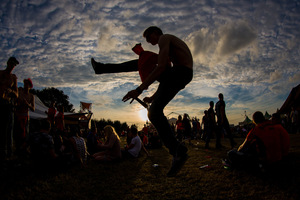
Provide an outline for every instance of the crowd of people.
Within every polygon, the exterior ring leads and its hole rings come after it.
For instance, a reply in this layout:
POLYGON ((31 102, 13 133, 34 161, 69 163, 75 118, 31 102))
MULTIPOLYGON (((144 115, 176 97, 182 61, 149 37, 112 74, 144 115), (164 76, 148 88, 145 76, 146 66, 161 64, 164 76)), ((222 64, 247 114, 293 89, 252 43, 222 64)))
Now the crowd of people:
MULTIPOLYGON (((117 161, 123 158, 138 158, 142 149, 149 156, 147 149, 160 148, 163 144, 168 150, 173 159, 167 176, 171 177, 176 175, 188 159, 187 148, 184 141, 188 140, 189 145, 193 145, 192 140, 202 138, 205 142, 204 149, 209 149, 212 137, 216 140, 215 149, 224 149, 221 140, 224 135, 229 139, 232 150, 237 144, 234 139, 233 134, 226 115, 224 97, 222 93, 218 94, 219 101, 214 105, 213 101, 209 102, 209 108, 205 111, 202 120, 203 132, 199 120, 195 117, 191 119, 187 113, 179 116, 175 125, 170 125, 163 111, 170 101, 183 89, 190 83, 193 77, 193 59, 190 49, 182 39, 170 34, 164 34, 159 27, 151 26, 144 31, 143 35, 148 43, 159 46, 159 54, 142 50, 141 46, 134 50, 140 57, 140 59, 117 64, 104 64, 91 59, 91 63, 96 74, 135 71, 139 70, 143 82, 135 89, 130 91, 123 97, 122 101, 134 100, 155 81, 159 82, 158 88, 152 96, 143 98, 144 102, 149 104, 148 111, 148 117, 151 123, 151 130, 147 125, 139 132, 136 126, 131 127, 127 134, 127 145, 122 149, 119 135, 112 126, 107 126, 103 129, 105 137, 104 141, 100 141, 97 137, 97 126, 84 138, 78 128, 66 129, 64 122, 64 108, 60 105, 56 106, 53 101, 47 112, 48 119, 39 121, 36 130, 28 130, 29 118, 28 111, 35 111, 34 97, 29 91, 33 86, 31 79, 24 79, 24 88, 17 88, 17 77, 12 72, 15 66, 19 64, 16 58, 12 57, 8 60, 6 69, 0 71, 0 105, 1 113, 0 126, 1 130, 0 141, 0 160, 4 161, 10 158, 14 153, 20 157, 26 156, 29 148, 32 158, 39 163, 59 163, 64 162, 79 163, 83 168, 89 158, 98 162, 106 162, 117 161), (149 55, 143 58, 145 54, 149 55), (16 147, 12 148, 14 143, 16 147)), ((248 152, 244 152, 255 138, 257 148, 250 149, 265 149, 258 156, 264 155, 267 161, 276 162, 280 160, 288 153, 289 139, 288 135, 281 126, 272 122, 264 123, 259 113, 252 118, 257 125, 247 134, 245 142, 235 151, 230 151, 228 163, 234 166, 246 157, 240 157, 241 152, 248 156, 248 152), (276 136, 260 131, 266 127, 276 131, 276 136), (280 141, 284 140, 283 145, 280 141)), ((291 115, 293 132, 299 132, 299 119, 297 110, 293 109, 291 115)))

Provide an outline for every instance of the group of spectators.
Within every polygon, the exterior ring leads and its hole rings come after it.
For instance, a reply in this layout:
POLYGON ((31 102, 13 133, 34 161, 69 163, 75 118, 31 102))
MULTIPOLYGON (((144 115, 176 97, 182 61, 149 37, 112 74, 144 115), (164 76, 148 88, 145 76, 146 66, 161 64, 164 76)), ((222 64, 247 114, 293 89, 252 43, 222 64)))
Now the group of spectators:
MULTIPOLYGON (((83 138, 78 128, 71 129, 67 131, 64 126, 64 111, 62 106, 55 107, 54 101, 46 112, 48 116, 47 120, 40 120, 35 129, 29 136, 29 110, 35 111, 34 97, 29 91, 33 86, 31 79, 24 79, 24 87, 17 87, 17 78, 12 72, 14 68, 19 62, 12 56, 7 62, 7 68, 0 71, 0 96, 1 116, 0 123, 1 132, 0 145, 0 159, 3 161, 10 158, 14 152, 19 157, 26 156, 29 148, 31 157, 38 163, 59 163, 64 162, 79 163, 84 167, 88 158, 98 161, 103 161, 108 162, 130 157, 138 157, 142 149, 149 155, 147 149, 159 148, 163 145, 157 132, 153 126, 145 125, 141 131, 138 131, 136 126, 132 126, 127 134, 127 144, 122 148, 119 136, 113 127, 109 125, 103 128, 105 137, 105 141, 100 141, 97 137, 97 129, 90 132, 87 136, 87 138, 83 138)), ((247 165, 250 163, 256 163, 263 160, 264 163, 271 163, 279 161, 288 154, 289 144, 289 136, 285 129, 278 122, 266 121, 260 111, 253 114, 253 120, 256 126, 249 131, 244 142, 237 149, 229 152, 227 163, 233 166, 247 165)), ((211 138, 216 135, 216 149, 222 148, 221 141, 222 134, 225 133, 229 139, 232 149, 237 145, 233 138, 225 110, 225 104, 223 94, 219 93, 219 100, 214 107, 214 101, 209 102, 210 107, 205 113, 201 123, 204 124, 203 138, 205 141, 205 149, 208 149, 211 138)), ((192 144, 191 140, 201 133, 201 125, 197 118, 190 119, 188 114, 184 114, 183 117, 179 115, 175 126, 176 139, 181 142, 186 139, 192 144)), ((292 109, 291 117, 292 121, 292 129, 295 133, 299 131, 298 120, 298 112, 294 109, 292 109)))
MULTIPOLYGON (((214 101, 209 101, 209 109, 205 110, 201 125, 205 125, 203 131, 200 131, 201 137, 205 142, 205 149, 210 149, 209 145, 211 138, 216 138, 216 149, 225 149, 221 144, 221 139, 226 135, 230 142, 232 150, 228 151, 228 158, 224 161, 227 166, 234 167, 248 167, 269 166, 282 160, 288 153, 290 144, 289 135, 286 129, 282 125, 280 115, 277 113, 273 114, 271 120, 266 120, 263 114, 259 111, 255 112, 253 116, 253 124, 245 129, 241 129, 242 134, 246 139, 237 149, 233 148, 238 144, 234 140, 232 130, 229 125, 225 110, 225 103, 223 94, 219 93, 219 100, 214 107, 214 101)), ((183 118, 180 114, 176 123, 175 132, 179 141, 192 138, 191 124, 192 120, 191 121, 186 113, 183 118)), ((296 123, 298 115, 296 110, 292 109, 290 116, 292 122, 291 133, 297 132, 298 130, 296 123)))
POLYGON ((6 160, 11 158, 14 153, 18 155, 22 154, 22 148, 28 135, 27 136, 29 125, 29 110, 35 111, 34 96, 28 91, 34 86, 30 78, 23 79, 24 87, 18 87, 17 80, 17 76, 12 73, 13 69, 19 64, 18 60, 14 57, 10 57, 7 62, 7 66, 5 70, 0 70, 0 133, 0 160, 2 164, 6 160))

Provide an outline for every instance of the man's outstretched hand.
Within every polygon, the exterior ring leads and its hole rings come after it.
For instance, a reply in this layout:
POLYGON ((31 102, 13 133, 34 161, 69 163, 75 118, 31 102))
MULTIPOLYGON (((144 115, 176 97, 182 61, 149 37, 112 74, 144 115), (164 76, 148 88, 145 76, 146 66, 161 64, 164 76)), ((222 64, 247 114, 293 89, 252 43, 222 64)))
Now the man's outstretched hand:
POLYGON ((123 97, 122 101, 125 102, 131 99, 132 99, 130 103, 132 103, 134 99, 135 99, 141 94, 136 90, 132 90, 130 91, 123 97))

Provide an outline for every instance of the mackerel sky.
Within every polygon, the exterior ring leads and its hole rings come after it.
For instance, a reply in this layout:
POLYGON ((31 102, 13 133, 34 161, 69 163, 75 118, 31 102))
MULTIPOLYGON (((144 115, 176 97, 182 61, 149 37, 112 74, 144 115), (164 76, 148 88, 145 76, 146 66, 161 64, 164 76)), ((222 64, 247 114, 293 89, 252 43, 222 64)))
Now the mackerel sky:
MULTIPOLYGON (((137 72, 95 75, 91 66, 90 58, 106 63, 117 63, 139 58, 131 49, 137 43, 142 43, 143 49, 158 53, 158 47, 148 44, 142 36, 143 31, 148 27, 154 25, 160 27, 164 33, 173 34, 185 41, 191 49, 194 60, 194 77, 191 83, 175 97, 165 110, 166 115, 177 118, 178 114, 188 113, 192 117, 202 118, 204 110, 209 107, 209 101, 217 102, 219 92, 223 93, 226 104, 227 115, 232 125, 244 120, 245 111, 249 118, 257 110, 271 114, 281 107, 292 88, 300 84, 300 1, 296 0, 279 1, 271 0, 241 0, 226 0, 222 1, 212 0, 145 0, 141 1, 97 0, 1 0, 0 5, 1 69, 5 68, 7 59, 14 55, 20 62, 14 71, 18 78, 18 85, 22 87, 24 78, 31 77, 35 89, 42 89, 46 87, 54 87, 64 91, 78 112, 80 101, 93 103, 94 119, 104 118, 123 122, 140 124, 144 123, 143 114, 144 110, 136 101, 131 104, 122 102, 122 98, 128 91, 137 87, 141 82, 137 72)), ((153 94, 159 83, 154 83, 140 98, 153 94)))

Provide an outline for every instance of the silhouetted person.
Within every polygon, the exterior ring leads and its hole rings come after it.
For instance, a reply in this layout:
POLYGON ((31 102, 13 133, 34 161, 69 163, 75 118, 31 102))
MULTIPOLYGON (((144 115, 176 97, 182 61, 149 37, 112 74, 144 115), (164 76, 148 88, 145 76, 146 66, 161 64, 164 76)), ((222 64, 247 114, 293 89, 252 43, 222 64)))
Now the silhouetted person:
POLYGON ((46 119, 48 119, 50 123, 52 128, 54 128, 55 122, 56 109, 55 106, 55 101, 52 101, 50 107, 47 109, 49 110, 44 112, 46 113, 48 118, 46 119))
POLYGON ((19 64, 15 57, 10 57, 7 62, 7 66, 5 70, 0 70, 0 162, 11 156, 12 152, 12 138, 14 122, 14 114, 13 110, 15 105, 15 101, 18 96, 17 78, 15 74, 12 74, 14 67, 19 64))
POLYGON ((228 156, 230 163, 233 167, 247 167, 251 166, 258 167, 258 164, 272 165, 274 163, 281 161, 283 157, 287 155, 289 150, 290 142, 289 136, 286 130, 279 124, 275 124, 271 121, 265 119, 263 113, 258 111, 253 114, 253 120, 256 125, 254 128, 249 131, 246 138, 243 143, 239 146, 238 150, 232 150, 228 152, 228 156))
POLYGON ((160 83, 157 90, 153 96, 144 98, 144 102, 151 103, 148 113, 148 118, 157 130, 164 144, 168 149, 173 158, 172 166, 167 175, 170 176, 175 176, 184 164, 187 159, 187 148, 182 144, 176 140, 169 123, 163 112, 165 107, 176 95, 180 90, 184 89, 187 84, 192 80, 193 74, 193 60, 192 55, 187 45, 180 39, 173 35, 168 34, 164 34, 160 28, 153 26, 151 26, 144 31, 143 35, 148 43, 159 46, 158 65, 152 72, 143 82, 141 85, 134 90, 128 92, 123 98, 124 102, 131 99, 135 99, 156 80, 159 79, 160 83), (168 62, 172 62, 173 66, 171 68, 168 62))
POLYGON ((215 113, 213 107, 214 109, 214 102, 212 101, 211 100, 209 104, 210 106, 207 112, 207 127, 206 134, 207 132, 205 142, 206 142, 205 147, 207 150, 209 147, 209 143, 211 138, 212 138, 214 131, 215 133, 216 126, 215 113))
POLYGON ((19 86, 18 93, 17 104, 15 114, 15 123, 14 136, 16 147, 16 152, 19 156, 21 152, 22 153, 23 153, 21 148, 29 134, 29 130, 28 125, 29 127, 29 108, 31 111, 35 111, 35 102, 34 95, 30 93, 30 89, 34 87, 30 78, 23 80, 24 86, 23 88, 19 86))
POLYGON ((179 141, 182 141, 183 137, 184 127, 182 120, 182 116, 180 115, 179 115, 177 120, 176 123, 176 131, 177 135, 176 136, 179 141))
POLYGON ((216 140, 216 148, 220 148, 222 147, 221 142, 221 136, 224 128, 224 131, 225 129, 227 135, 230 140, 231 145, 232 149, 236 144, 233 138, 229 124, 228 120, 226 116, 225 107, 225 103, 223 99, 223 94, 221 93, 219 93, 218 98, 219 96, 219 101, 216 103, 215 108, 216 113, 217 117, 217 129, 216 140))
POLYGON ((190 146, 192 144, 191 141, 191 136, 192 132, 191 121, 188 114, 186 113, 184 113, 184 116, 182 122, 184 126, 184 135, 185 139, 188 139, 189 141, 190 146))

